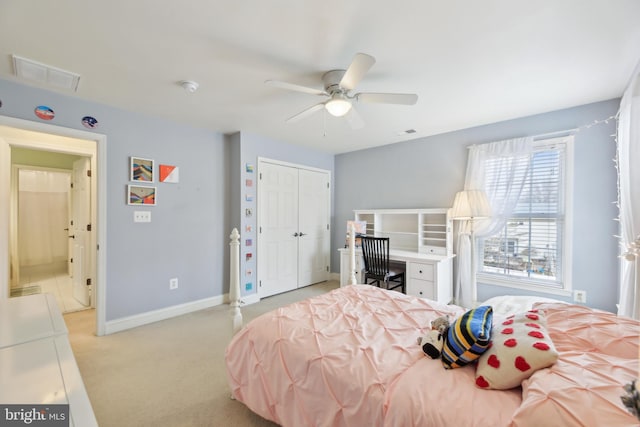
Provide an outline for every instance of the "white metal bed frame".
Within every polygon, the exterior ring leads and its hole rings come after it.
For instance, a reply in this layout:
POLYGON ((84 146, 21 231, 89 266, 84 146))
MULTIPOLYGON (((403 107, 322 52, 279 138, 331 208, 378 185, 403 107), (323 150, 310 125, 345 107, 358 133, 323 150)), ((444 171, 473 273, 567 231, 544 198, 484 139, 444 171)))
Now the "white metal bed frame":
MULTIPOLYGON (((235 227, 230 234, 230 283, 229 290, 230 312, 232 323, 232 330, 234 334, 242 328, 243 324, 243 317, 241 311, 242 300, 241 300, 239 251, 240 245, 240 234, 235 227)), ((349 284, 357 284, 355 268, 355 227, 351 223, 348 228, 350 269, 349 284)))

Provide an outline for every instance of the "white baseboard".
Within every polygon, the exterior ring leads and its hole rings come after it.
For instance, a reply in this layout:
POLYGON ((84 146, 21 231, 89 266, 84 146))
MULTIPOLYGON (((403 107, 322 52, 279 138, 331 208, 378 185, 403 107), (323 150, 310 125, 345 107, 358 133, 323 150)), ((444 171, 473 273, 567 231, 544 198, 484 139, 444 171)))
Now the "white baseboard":
POLYGON ((244 296, 241 297, 241 306, 249 305, 252 304, 256 303, 260 301, 260 297, 256 294, 258 293, 255 293, 244 296))
POLYGON ((105 331, 106 335, 167 319, 200 310, 223 304, 228 301, 228 295, 226 294, 177 305, 161 309, 151 311, 106 322, 105 331))

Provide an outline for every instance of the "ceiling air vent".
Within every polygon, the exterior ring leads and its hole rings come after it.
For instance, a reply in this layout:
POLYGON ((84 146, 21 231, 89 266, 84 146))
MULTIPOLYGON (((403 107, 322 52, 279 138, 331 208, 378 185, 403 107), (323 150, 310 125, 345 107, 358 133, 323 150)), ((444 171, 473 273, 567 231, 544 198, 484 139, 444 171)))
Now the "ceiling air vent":
POLYGON ((60 89, 64 89, 68 90, 77 91, 80 75, 31 60, 14 55, 12 55, 14 66, 14 70, 17 77, 47 85, 60 89))

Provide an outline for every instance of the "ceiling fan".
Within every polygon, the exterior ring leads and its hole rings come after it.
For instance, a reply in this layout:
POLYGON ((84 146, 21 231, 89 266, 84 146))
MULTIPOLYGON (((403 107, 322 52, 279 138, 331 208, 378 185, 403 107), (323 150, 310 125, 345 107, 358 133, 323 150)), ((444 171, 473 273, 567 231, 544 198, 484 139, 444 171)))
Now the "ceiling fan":
POLYGON ((412 105, 416 103, 418 98, 417 94, 387 93, 372 93, 368 92, 351 94, 351 92, 375 63, 375 57, 362 53, 357 53, 346 70, 339 69, 326 72, 323 76, 324 90, 317 89, 286 82, 274 80, 264 81, 268 85, 281 88, 330 98, 302 111, 286 120, 289 123, 298 121, 324 108, 332 115, 336 117, 345 117, 353 129, 361 128, 364 124, 361 118, 353 106, 353 101, 365 103, 380 103, 389 104, 412 105))

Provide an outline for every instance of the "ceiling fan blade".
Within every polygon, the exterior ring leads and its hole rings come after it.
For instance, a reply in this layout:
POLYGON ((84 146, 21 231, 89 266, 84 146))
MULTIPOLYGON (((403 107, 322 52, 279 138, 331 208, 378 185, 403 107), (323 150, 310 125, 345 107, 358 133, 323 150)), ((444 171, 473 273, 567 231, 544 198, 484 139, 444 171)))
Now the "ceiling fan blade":
POLYGON ((286 82, 274 80, 266 80, 265 84, 275 87, 283 89, 289 90, 306 93, 314 95, 323 95, 328 96, 328 94, 323 90, 316 89, 286 82))
POLYGON ((355 108, 352 107, 349 112, 345 117, 345 118, 352 129, 356 130, 364 127, 364 122, 362 118, 355 108))
POLYGON ((375 58, 369 55, 362 53, 357 53, 354 57, 351 63, 345 72, 339 84, 344 89, 348 91, 354 89, 367 72, 375 63, 375 58))
POLYGON ((359 93, 354 96, 359 102, 368 103, 382 103, 391 104, 412 105, 416 104, 418 98, 417 94, 384 93, 383 93, 359 93))
POLYGON ((325 104, 326 103, 318 103, 308 108, 293 116, 286 120, 287 123, 292 123, 300 120, 309 116, 315 112, 320 110, 324 108, 325 104))

